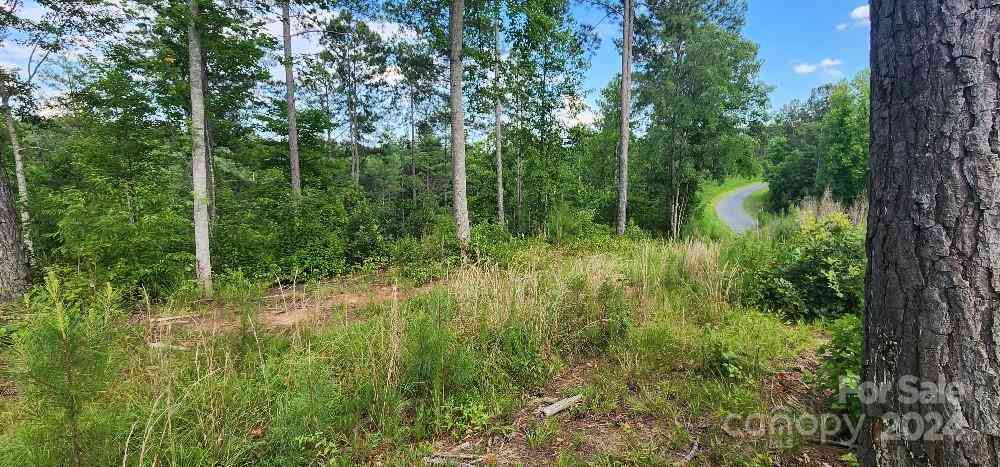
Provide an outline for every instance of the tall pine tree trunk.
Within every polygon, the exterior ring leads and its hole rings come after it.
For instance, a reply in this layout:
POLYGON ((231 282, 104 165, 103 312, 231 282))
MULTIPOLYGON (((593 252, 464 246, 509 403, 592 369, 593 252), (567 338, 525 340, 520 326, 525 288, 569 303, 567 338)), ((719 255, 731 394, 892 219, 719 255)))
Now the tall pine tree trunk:
POLYGON ((866 285, 862 381, 865 388, 887 389, 885 396, 863 399, 865 419, 861 432, 861 462, 867 466, 1000 466, 1000 236, 1000 149, 996 141, 1000 125, 997 61, 1000 56, 1000 4, 959 0, 872 0, 870 199, 867 241, 869 259, 866 285), (933 384, 950 383, 958 394, 924 400, 910 399, 912 384, 933 384), (909 429, 896 423, 901 418, 909 423, 909 429))
POLYGON ((468 250, 470 238, 470 225, 467 201, 466 164, 465 147, 465 136, 462 81, 463 77, 463 65, 462 61, 463 51, 464 0, 452 0, 450 17, 450 85, 451 133, 451 144, 453 172, 453 209, 458 239, 464 256, 468 250))
POLYGON ((296 109, 295 104, 295 86, 292 56, 292 50, 290 20, 290 8, 289 1, 287 0, 281 3, 282 15, 284 62, 286 89, 286 102, 290 167, 292 192, 295 197, 301 196, 301 180, 296 109))
POLYGON ((198 0, 190 0, 191 15, 188 32, 189 60, 189 73, 191 105, 192 175, 197 278, 202 294, 209 299, 213 294, 211 257, 210 250, 210 224, 206 137, 206 119, 202 57, 198 23, 199 9, 198 0))
POLYGON ((621 113, 620 122, 620 140, 618 154, 618 207, 616 229, 617 235, 624 235, 627 221, 628 191, 629 174, 628 170, 629 158, 630 118, 631 82, 632 60, 633 26, 633 0, 623 0, 623 34, 622 57, 622 73, 620 87, 621 113))
POLYGON ((2 159, 2 151, 0 151, 0 304, 18 298, 29 288, 29 253, 23 242, 21 227, 19 223, 13 195, 8 184, 2 159))
POLYGON ((506 226, 504 199, 503 165, 502 148, 502 129, 501 68, 502 53, 501 46, 500 17, 500 12, 498 8, 495 24, 495 76, 497 91, 495 106, 495 159, 497 202, 497 214, 498 224, 502 226, 506 226))
POLYGON ((15 173, 18 195, 18 200, 21 224, 22 241, 30 257, 33 247, 29 234, 30 230, 30 215, 28 211, 28 200, 27 185, 22 153, 10 103, 10 96, 5 94, 2 98, 2 104, 5 121, 11 143, 13 156, 15 165, 15 173))

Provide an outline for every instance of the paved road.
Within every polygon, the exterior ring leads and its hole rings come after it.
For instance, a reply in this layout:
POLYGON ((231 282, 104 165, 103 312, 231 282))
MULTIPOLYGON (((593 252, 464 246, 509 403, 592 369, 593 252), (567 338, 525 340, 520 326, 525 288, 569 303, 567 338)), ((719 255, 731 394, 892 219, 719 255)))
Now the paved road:
POLYGON ((767 183, 755 183, 757 184, 748 185, 727 193, 720 199, 716 203, 715 208, 720 219, 736 233, 743 233, 756 227, 756 218, 743 210, 743 204, 746 199, 754 193, 767 188, 767 183))

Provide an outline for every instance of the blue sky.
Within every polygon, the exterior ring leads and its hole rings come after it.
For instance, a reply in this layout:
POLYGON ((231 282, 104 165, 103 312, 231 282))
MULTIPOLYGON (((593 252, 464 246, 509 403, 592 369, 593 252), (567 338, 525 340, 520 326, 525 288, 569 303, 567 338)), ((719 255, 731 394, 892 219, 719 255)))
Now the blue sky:
MULTIPOLYGON (((772 110, 777 110, 793 99, 808 97, 812 88, 853 75, 869 66, 869 37, 868 6, 866 0, 749 0, 749 10, 744 35, 759 45, 759 55, 763 63, 761 79, 775 89, 771 93, 772 110)), ((611 77, 620 72, 620 56, 613 40, 619 38, 621 33, 618 25, 606 20, 596 28, 603 42, 593 59, 592 69, 587 73, 585 85, 591 92, 588 100, 592 102, 597 91, 607 84, 611 77)), ((582 9, 578 15, 581 21, 591 24, 599 22, 604 15, 596 10, 582 9)))

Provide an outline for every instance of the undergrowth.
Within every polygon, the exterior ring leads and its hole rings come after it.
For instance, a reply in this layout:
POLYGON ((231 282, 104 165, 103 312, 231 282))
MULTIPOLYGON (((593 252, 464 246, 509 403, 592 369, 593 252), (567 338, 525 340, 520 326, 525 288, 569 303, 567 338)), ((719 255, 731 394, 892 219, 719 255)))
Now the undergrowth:
MULTIPOLYGON (((585 382, 585 411, 650 416, 673 421, 668 443, 679 446, 690 441, 689 427, 714 424, 730 413, 746 414, 767 409, 762 382, 817 346, 817 327, 785 324, 779 316, 745 307, 734 287, 743 271, 723 259, 728 246, 700 241, 671 243, 640 239, 575 240, 565 236, 559 248, 528 240, 492 244, 482 260, 456 269, 429 291, 408 300, 369 305, 353 319, 333 319, 320 326, 283 332, 265 331, 257 321, 266 291, 237 271, 219 281, 227 312, 241 316, 239 328, 218 334, 181 328, 162 336, 143 320, 128 320, 113 305, 122 303, 109 285, 100 301, 91 293, 67 306, 53 292, 18 312, 32 315, 1 356, 19 387, 18 398, 0 404, 0 465, 72 465, 77 455, 83 465, 295 465, 418 464, 438 440, 510 434, 526 400, 580 361, 600 361, 599 369, 585 382), (58 310, 73 310, 66 339, 80 339, 79 345, 65 346, 58 310), (39 365, 68 348, 74 359, 69 366, 39 365), (73 387, 51 387, 69 375, 85 375, 91 380, 73 387), (153 334, 170 346, 150 347, 153 334)), ((706 457, 711 462, 735 464, 773 450, 766 444, 726 445, 720 437, 706 457)), ((593 461, 620 459, 626 463, 662 459, 663 451, 607 446, 593 461)), ((530 430, 529 447, 543 450, 560 429, 556 422, 542 422, 530 430)), ((567 452, 559 457, 566 462, 580 454, 567 452)))

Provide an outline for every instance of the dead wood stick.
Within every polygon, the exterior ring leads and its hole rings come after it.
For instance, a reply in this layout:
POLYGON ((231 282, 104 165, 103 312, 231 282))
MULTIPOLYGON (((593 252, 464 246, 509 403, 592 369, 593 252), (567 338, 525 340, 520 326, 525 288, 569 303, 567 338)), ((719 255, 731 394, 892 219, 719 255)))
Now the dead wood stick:
POLYGON ((681 463, 685 464, 689 462, 693 459, 699 448, 699 444, 696 439, 691 449, 682 459, 681 463))
POLYGON ((540 411, 544 416, 548 417, 559 413, 581 401, 583 397, 582 395, 576 395, 561 400, 543 408, 540 411))

